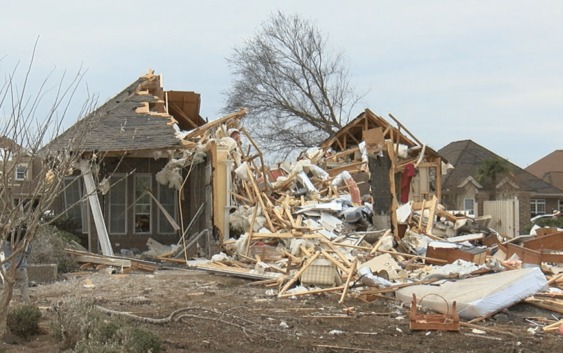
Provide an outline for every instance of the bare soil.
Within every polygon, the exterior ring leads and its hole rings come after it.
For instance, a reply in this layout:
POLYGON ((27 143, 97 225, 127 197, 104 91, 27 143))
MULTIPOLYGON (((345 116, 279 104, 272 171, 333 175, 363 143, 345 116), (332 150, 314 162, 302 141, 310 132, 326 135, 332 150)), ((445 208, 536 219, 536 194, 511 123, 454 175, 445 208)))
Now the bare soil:
POLYGON ((349 298, 340 306, 336 294, 328 294, 282 299, 269 295, 268 289, 251 285, 252 281, 188 270, 162 270, 152 274, 138 273, 115 277, 97 273, 84 277, 77 277, 51 284, 31 288, 32 301, 44 309, 40 324, 42 333, 18 344, 3 343, 0 347, 9 352, 62 352, 61 348, 50 336, 50 324, 54 319, 54 314, 49 308, 68 298, 82 298, 105 308, 151 318, 165 318, 177 309, 188 308, 181 320, 160 325, 143 323, 163 339, 165 352, 281 352, 488 352, 562 352, 563 336, 558 333, 543 334, 540 329, 536 335, 526 331, 533 326, 524 319, 532 317, 553 318, 553 312, 524 304, 519 304, 478 324, 488 331, 484 334, 473 333, 471 328, 462 327, 461 332, 413 331, 409 329, 408 308, 399 302, 383 299, 368 303, 349 298), (334 318, 350 307, 355 308, 352 315, 334 318), (83 281, 88 278, 94 288, 86 288, 83 281))

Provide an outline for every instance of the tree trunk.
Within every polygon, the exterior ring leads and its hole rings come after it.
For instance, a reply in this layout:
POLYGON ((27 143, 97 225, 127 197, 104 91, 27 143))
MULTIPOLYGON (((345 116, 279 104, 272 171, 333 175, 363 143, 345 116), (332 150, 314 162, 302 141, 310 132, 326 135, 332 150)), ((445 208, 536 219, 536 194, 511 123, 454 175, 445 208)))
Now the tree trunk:
POLYGON ((0 339, 3 339, 9 331, 7 324, 7 319, 8 307, 13 295, 13 288, 16 281, 4 279, 1 295, 0 293, 0 339))

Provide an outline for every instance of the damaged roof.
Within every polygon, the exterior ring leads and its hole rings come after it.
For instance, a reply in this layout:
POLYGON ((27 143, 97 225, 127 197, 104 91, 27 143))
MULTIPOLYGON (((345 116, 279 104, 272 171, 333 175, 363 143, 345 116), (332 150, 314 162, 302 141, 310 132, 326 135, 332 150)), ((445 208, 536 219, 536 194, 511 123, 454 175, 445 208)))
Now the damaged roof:
MULTIPOLYGON (((455 169, 450 171, 444 176, 442 185, 443 189, 449 189, 454 190, 469 176, 475 177, 478 169, 482 161, 486 159, 503 158, 471 140, 462 140, 453 142, 439 150, 438 153, 448 159, 455 169)), ((538 195, 546 195, 561 196, 563 192, 514 164, 506 160, 510 168, 512 173, 524 187, 524 191, 528 191, 538 195)), ((482 182, 484 189, 491 189, 492 185, 489 179, 482 182)), ((501 177, 496 182, 501 182, 503 178, 501 177)))
POLYGON ((174 101, 187 102, 185 108, 178 104, 171 104, 174 117, 167 112, 166 103, 167 93, 162 90, 161 75, 154 75, 152 69, 149 73, 140 77, 122 91, 65 131, 46 146, 45 150, 62 150, 71 145, 70 149, 83 152, 95 152, 157 150, 176 148, 183 148, 185 144, 176 137, 177 127, 184 129, 193 129, 206 123, 199 115, 199 94, 191 92, 173 92, 174 101), (70 145, 68 140, 75 140, 70 145))
MULTIPOLYGON (((400 128, 396 128, 387 121, 370 110, 368 108, 360 114, 337 132, 318 146, 324 149, 331 148, 338 152, 343 151, 353 146, 359 145, 364 139, 364 132, 371 129, 382 128, 384 139, 390 139, 396 142, 412 147, 418 145, 422 146, 423 144, 411 135, 413 141, 402 132, 400 128)), ((426 146, 426 152, 433 157, 442 157, 430 147, 426 146)), ((392 117, 399 125, 405 131, 410 134, 408 130, 392 117)), ((443 158, 446 163, 447 161, 443 158)))

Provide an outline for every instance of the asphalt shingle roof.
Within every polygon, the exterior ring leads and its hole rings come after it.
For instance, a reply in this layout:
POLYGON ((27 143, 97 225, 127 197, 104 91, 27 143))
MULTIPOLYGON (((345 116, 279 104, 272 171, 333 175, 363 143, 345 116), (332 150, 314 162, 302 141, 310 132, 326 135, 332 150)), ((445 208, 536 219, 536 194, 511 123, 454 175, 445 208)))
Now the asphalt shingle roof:
POLYGON ((71 139, 70 149, 83 152, 99 152, 144 150, 174 148, 182 146, 180 140, 175 137, 175 129, 171 123, 171 117, 167 115, 159 115, 147 113, 137 113, 136 109, 147 103, 153 103, 159 101, 158 97, 146 93, 142 87, 150 81, 150 75, 144 75, 138 79, 114 97, 65 131, 48 144, 44 149, 51 150, 57 150, 66 149, 71 139))
MULTIPOLYGON (((445 191, 446 189, 455 190, 459 184, 469 176, 476 176, 477 170, 484 159, 500 158, 505 159, 471 140, 454 141, 438 151, 438 153, 446 158, 456 168, 449 171, 447 175, 442 179, 442 187, 445 191)), ((558 189, 521 168, 511 162, 507 161, 513 175, 518 179, 525 190, 536 194, 545 195, 562 195, 563 191, 558 189)), ((485 189, 491 190, 492 186, 490 180, 485 180, 481 183, 485 189)), ((499 177, 497 182, 501 181, 503 177, 499 177)))

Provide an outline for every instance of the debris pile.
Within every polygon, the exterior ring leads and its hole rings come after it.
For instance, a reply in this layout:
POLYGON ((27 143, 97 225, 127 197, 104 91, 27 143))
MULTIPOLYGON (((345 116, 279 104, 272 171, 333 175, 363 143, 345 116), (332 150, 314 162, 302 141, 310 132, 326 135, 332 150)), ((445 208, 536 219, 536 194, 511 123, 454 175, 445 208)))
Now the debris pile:
MULTIPOLYGON (((177 136, 189 147, 181 158, 172 159, 157 177, 159 183, 180 189, 182 184, 181 169, 203 161, 212 144, 217 147, 232 167, 226 174, 228 217, 228 226, 218 232, 223 252, 212 257, 211 261, 192 263, 177 256, 191 246, 181 241, 170 251, 152 256, 159 261, 186 264, 195 269, 256 280, 281 298, 331 292, 337 294, 339 303, 350 297, 369 302, 379 299, 399 299, 409 304, 414 298, 424 298, 424 305, 448 317, 456 310, 462 318, 486 317, 522 300, 563 313, 563 277, 559 274, 548 281, 540 268, 551 274, 557 266, 546 267, 547 263, 563 263, 563 231, 526 239, 510 239, 488 227, 488 217, 475 218, 449 213, 440 204, 440 175, 447 172, 448 163, 429 147, 418 141, 397 119, 398 129, 368 110, 322 145, 303 152, 296 161, 284 161, 271 168, 265 164, 262 152, 239 122, 246 112, 242 110, 177 136)), ((99 260, 76 253, 84 263, 99 264, 99 260)), ((147 268, 146 264, 133 262, 128 266, 120 262, 116 266, 147 268)), ((411 320, 421 328, 420 315, 413 310, 411 320)), ((444 325, 448 330, 459 326, 444 325)))

